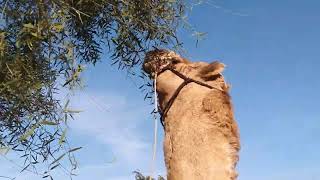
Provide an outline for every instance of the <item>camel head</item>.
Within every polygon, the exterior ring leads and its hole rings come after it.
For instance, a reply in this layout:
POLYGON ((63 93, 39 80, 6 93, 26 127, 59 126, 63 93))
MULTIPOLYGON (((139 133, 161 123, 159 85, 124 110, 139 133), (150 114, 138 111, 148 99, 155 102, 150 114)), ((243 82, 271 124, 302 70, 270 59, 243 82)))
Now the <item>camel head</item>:
POLYGON ((155 50, 147 53, 145 59, 143 66, 143 70, 150 75, 151 78, 156 80, 156 88, 161 112, 164 118, 165 136, 164 145, 165 159, 168 175, 168 179, 201 179, 224 180, 235 180, 237 176, 235 169, 236 164, 238 160, 238 152, 240 148, 238 128, 234 119, 231 101, 228 91, 228 86, 225 82, 222 74, 225 64, 215 61, 211 63, 201 62, 192 62, 171 51, 165 50, 155 50))
POLYGON ((180 78, 170 70, 162 71, 165 69, 173 69, 177 71, 187 77, 201 82, 218 88, 222 91, 228 91, 228 87, 224 81, 223 77, 221 74, 224 69, 225 65, 222 63, 215 61, 211 63, 201 62, 191 62, 172 51, 165 50, 161 49, 157 49, 149 52, 146 54, 145 59, 143 66, 143 70, 149 74, 151 78, 155 78, 157 73, 157 90, 160 102, 160 106, 167 103, 167 102, 174 92, 178 87, 184 80, 180 78))

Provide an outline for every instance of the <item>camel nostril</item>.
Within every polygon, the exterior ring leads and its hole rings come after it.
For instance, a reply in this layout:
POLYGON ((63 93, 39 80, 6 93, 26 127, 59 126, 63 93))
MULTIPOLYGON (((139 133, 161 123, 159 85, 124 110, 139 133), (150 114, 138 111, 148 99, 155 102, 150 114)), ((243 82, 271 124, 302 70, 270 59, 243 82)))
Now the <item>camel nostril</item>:
POLYGON ((171 63, 174 65, 179 64, 181 62, 177 60, 173 60, 171 63))
POLYGON ((156 65, 154 63, 150 62, 147 62, 143 64, 143 69, 146 73, 150 74, 156 71, 156 65))

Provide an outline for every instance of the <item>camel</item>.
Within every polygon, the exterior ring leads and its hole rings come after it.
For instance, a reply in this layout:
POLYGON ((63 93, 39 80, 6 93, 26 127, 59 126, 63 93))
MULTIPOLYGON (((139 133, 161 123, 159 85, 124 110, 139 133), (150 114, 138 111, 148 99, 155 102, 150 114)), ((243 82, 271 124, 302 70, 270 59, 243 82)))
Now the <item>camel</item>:
POLYGON ((151 78, 156 78, 159 107, 162 117, 165 134, 164 141, 164 148, 165 162, 167 170, 167 180, 233 180, 237 179, 236 165, 239 159, 238 153, 240 149, 239 131, 233 115, 233 110, 230 97, 228 93, 229 87, 221 74, 224 68, 224 64, 216 61, 211 63, 201 62, 192 62, 171 51, 160 49, 147 52, 145 58, 143 65, 143 70, 150 75, 151 78))

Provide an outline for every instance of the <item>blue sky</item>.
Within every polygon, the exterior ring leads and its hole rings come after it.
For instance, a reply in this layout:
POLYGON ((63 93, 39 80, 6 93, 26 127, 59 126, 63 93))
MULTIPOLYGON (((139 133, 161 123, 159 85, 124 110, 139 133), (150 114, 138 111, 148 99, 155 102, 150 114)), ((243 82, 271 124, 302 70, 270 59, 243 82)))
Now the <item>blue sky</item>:
MULTIPOLYGON (((205 39, 195 46, 194 38, 187 32, 181 30, 180 37, 184 44, 186 52, 184 56, 194 61, 208 61, 219 60, 225 63, 227 67, 224 73, 227 80, 232 86, 231 93, 235 110, 236 118, 240 128, 242 146, 238 168, 240 176, 238 180, 320 180, 320 140, 320 108, 319 103, 320 93, 320 60, 320 24, 320 2, 315 0, 298 1, 294 0, 270 1, 238 0, 220 0, 194 7, 189 21, 200 31, 208 33, 205 39)), ((99 179, 122 180, 133 179, 132 171, 138 169, 145 173, 149 173, 152 154, 153 122, 150 113, 153 107, 143 100, 144 94, 138 90, 139 80, 126 77, 125 73, 117 71, 115 66, 110 68, 107 54, 103 63, 98 64, 95 69, 89 68, 85 77, 88 87, 76 95, 73 99, 72 107, 84 110, 70 125, 69 135, 73 139, 72 144, 85 147, 77 154, 80 166, 76 180, 99 179)), ((42 179, 26 172, 22 174, 10 163, 2 158, 0 162, 0 175, 17 176, 17 180, 42 179)), ((162 129, 160 129, 158 146, 157 165, 157 174, 165 174, 162 151, 162 129)), ((55 174, 60 179, 67 179, 60 171, 55 174)))

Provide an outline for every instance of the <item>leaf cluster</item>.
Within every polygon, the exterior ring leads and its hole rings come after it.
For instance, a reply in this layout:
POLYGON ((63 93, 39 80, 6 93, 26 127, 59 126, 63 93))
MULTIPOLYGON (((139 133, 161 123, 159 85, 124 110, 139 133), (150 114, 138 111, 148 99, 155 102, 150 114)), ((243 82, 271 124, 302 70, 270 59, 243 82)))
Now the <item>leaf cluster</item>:
MULTIPOLYGON (((102 52, 107 51, 111 56, 111 64, 117 64, 119 68, 128 70, 140 65, 143 55, 152 48, 161 46, 172 47, 179 45, 176 35, 176 31, 185 8, 183 1, 176 0, 48 0, 0 0, 1 13, 0 20, 0 147, 20 153, 25 160, 26 167, 52 159, 58 159, 54 156, 62 151, 71 153, 69 149, 64 145, 66 141, 66 122, 75 112, 63 106, 56 96, 63 87, 72 88, 80 84, 81 74, 86 64, 95 64, 100 61, 102 52)), ((74 160, 70 163, 75 166, 74 160)))
POLYGON ((132 172, 135 174, 135 179, 138 180, 165 180, 165 178, 161 176, 157 176, 159 177, 157 179, 153 178, 150 176, 144 176, 141 172, 137 171, 132 172))

